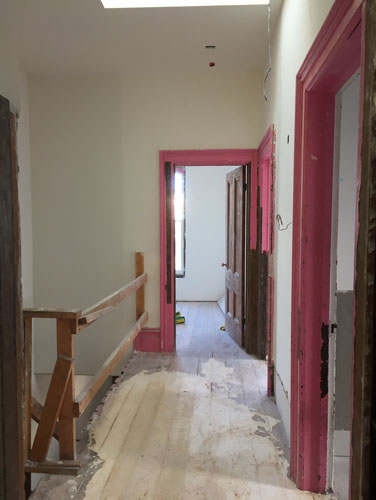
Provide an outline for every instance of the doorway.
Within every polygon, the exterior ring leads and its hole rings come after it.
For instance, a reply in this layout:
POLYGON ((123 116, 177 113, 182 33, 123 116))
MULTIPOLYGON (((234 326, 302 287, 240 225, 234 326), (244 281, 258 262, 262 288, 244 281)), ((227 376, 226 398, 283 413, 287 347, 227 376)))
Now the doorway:
POLYGON ((175 246, 174 242, 175 226, 173 203, 174 182, 175 168, 180 167, 193 167, 222 165, 235 167, 249 164, 256 172, 257 166, 258 154, 257 150, 204 150, 200 151, 160 151, 160 186, 161 204, 160 211, 161 233, 161 332, 161 352, 173 352, 175 348, 175 303, 176 297, 175 274, 175 246))
POLYGON ((330 399, 328 374, 329 370, 330 299, 333 166, 335 125, 335 102, 337 93, 361 65, 361 53, 363 24, 362 19, 362 2, 354 0, 346 2, 336 1, 297 75, 296 102, 294 190, 293 246, 292 301, 291 410, 291 474, 300 489, 323 493, 328 487, 328 420, 330 399))
MULTIPOLYGON (((230 336, 241 348, 243 344, 245 303, 245 266, 246 242, 245 237, 246 221, 246 184, 247 170, 250 166, 186 166, 175 167, 174 178, 175 279, 176 303, 180 305, 175 310, 177 325, 185 323, 186 319, 180 308, 187 309, 190 303, 203 303, 215 305, 222 313, 217 328, 221 328, 224 336, 230 336)), ((176 349, 179 350, 179 332, 181 336, 187 329, 178 327, 176 331, 176 349)))
POLYGON ((247 219, 245 241, 246 254, 245 261, 248 274, 246 284, 245 325, 244 329, 246 333, 242 341, 247 353, 268 361, 268 396, 273 394, 273 312, 274 307, 273 294, 274 285, 273 270, 274 228, 274 154, 275 142, 274 127, 270 126, 258 149, 240 150, 161 151, 160 158, 160 296, 161 301, 160 320, 160 352, 173 352, 175 348, 175 301, 176 297, 175 276, 175 253, 174 240, 175 224, 173 210, 173 185, 175 169, 179 167, 224 165, 235 167, 241 165, 248 165, 246 184, 247 194, 245 198, 247 219), (267 179, 268 190, 264 181, 264 192, 269 196, 260 196, 262 179, 267 179), (263 231, 263 221, 268 223, 268 229, 263 231), (269 170, 268 176, 261 174, 269 170), (264 345, 264 351, 259 347, 264 345))
POLYGON ((352 376, 354 309, 354 263, 356 228, 356 197, 360 87, 360 73, 356 72, 336 95, 333 182, 331 257, 330 309, 328 395, 329 420, 328 441, 328 483, 340 500, 348 500, 348 494, 350 459, 352 376))

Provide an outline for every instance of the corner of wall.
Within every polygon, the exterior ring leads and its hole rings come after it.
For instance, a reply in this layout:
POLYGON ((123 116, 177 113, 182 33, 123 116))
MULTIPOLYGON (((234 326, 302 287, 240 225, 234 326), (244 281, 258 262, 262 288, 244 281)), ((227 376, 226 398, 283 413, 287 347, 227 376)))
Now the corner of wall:
POLYGON ((274 382, 276 403, 278 408, 281 415, 282 421, 289 443, 290 443, 290 403, 288 398, 288 394, 286 390, 283 385, 282 380, 276 369, 275 374, 275 378, 274 382))

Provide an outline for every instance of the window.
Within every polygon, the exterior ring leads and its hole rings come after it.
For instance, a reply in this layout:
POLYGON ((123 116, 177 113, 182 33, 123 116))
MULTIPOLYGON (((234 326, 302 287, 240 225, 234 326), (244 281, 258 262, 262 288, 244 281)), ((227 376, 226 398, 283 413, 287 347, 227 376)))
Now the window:
POLYGON ((185 277, 185 171, 184 167, 177 167, 175 171, 174 180, 174 218, 175 224, 175 277, 185 277))

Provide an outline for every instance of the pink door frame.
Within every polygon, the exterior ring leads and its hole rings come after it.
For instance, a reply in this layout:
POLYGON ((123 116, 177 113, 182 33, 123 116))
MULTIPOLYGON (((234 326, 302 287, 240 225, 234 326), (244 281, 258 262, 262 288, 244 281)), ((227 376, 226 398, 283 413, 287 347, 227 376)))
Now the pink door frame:
POLYGON ((275 209, 275 147, 276 141, 274 125, 271 125, 260 143, 258 150, 258 184, 260 187, 260 201, 263 209, 262 238, 261 247, 262 251, 267 253, 268 257, 268 264, 267 319, 266 337, 267 345, 267 357, 268 375, 267 390, 268 396, 274 395, 274 357, 273 346, 274 310, 274 272, 273 265, 274 245, 275 237, 274 233, 275 209))
MULTIPOLYGON (((160 340, 161 352, 173 352, 175 348, 175 300, 168 301, 166 292, 169 278, 171 280, 170 284, 171 296, 175 298, 174 255, 174 238, 171 238, 170 259, 170 265, 171 267, 168 273, 166 238, 167 231, 166 210, 166 195, 165 164, 170 162, 172 170, 177 166, 230 165, 237 166, 251 163, 251 171, 256 169, 258 157, 256 149, 241 149, 233 150, 220 149, 216 150, 182 150, 160 151, 160 326, 160 340)), ((172 208, 170 225, 172 225, 174 216, 172 208)))
MULTIPOLYGON (((328 405, 328 349, 331 224, 335 94, 360 66, 363 80, 364 0, 336 0, 297 76, 296 99, 294 193, 292 302, 291 412, 291 456, 290 471, 299 488, 321 493, 326 490, 327 468, 328 405)), ((362 117, 360 117, 360 136, 362 128, 362 117)))

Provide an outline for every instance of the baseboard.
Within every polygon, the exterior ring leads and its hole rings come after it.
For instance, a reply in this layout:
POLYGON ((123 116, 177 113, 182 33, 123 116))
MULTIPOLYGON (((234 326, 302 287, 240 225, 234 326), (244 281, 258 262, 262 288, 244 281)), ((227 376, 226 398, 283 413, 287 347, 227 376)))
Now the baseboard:
POLYGON ((134 350, 144 352, 161 352, 161 334, 159 328, 143 328, 137 336, 134 342, 134 350))

